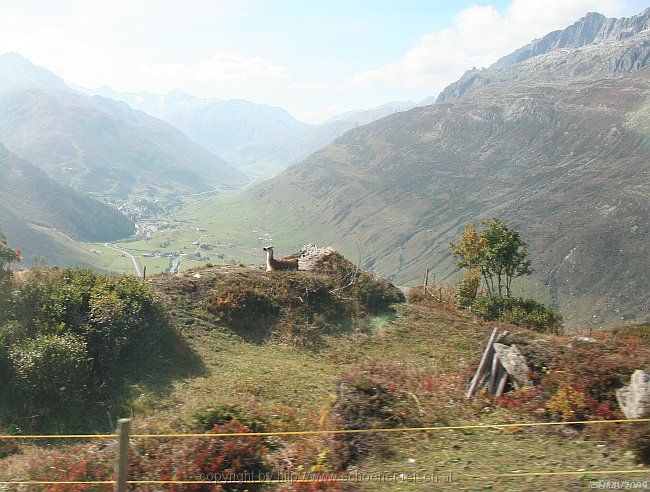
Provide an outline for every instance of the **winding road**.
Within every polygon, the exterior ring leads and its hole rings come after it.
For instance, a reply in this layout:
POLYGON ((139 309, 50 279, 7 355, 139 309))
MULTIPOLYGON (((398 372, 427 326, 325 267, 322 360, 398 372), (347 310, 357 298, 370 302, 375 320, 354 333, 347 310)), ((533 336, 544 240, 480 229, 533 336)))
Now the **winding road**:
POLYGON ((114 250, 124 254, 131 259, 137 276, 141 278, 143 277, 143 269, 138 258, 134 256, 127 251, 119 247, 118 243, 105 243, 106 247, 114 250))

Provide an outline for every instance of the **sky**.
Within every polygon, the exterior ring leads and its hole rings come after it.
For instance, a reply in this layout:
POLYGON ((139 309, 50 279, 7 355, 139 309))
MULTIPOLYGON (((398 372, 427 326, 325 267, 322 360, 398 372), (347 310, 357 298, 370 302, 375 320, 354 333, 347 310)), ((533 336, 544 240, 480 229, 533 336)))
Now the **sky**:
POLYGON ((312 124, 349 110, 373 107, 391 101, 418 100, 435 95, 469 69, 486 66, 522 45, 553 30, 566 27, 591 10, 612 17, 630 16, 648 7, 647 0, 491 0, 470 2, 463 0, 22 0, 0 0, 0 53, 15 51, 62 77, 66 82, 92 90, 105 85, 119 91, 164 93, 178 88, 199 97, 240 98, 285 108, 296 117, 312 124))

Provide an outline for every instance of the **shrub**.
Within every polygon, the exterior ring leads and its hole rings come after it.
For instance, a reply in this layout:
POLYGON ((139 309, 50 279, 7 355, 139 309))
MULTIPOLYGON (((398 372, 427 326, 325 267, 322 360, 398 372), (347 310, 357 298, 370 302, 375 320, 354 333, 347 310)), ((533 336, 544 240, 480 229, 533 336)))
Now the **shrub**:
POLYGON ((235 422, 243 425, 255 432, 263 432, 267 423, 262 419, 258 417, 252 416, 237 405, 231 404, 217 404, 200 409, 193 414, 189 423, 190 427, 194 430, 201 431, 209 431, 216 426, 221 426, 235 422))
POLYGON ((527 299, 516 297, 503 297, 496 295, 484 295, 476 298, 471 305, 472 311, 478 316, 487 321, 494 321, 499 320, 519 326, 527 327, 542 332, 558 332, 561 326, 562 320, 561 315, 552 309, 533 299, 527 299))
POLYGON ((60 429, 59 417, 72 424, 75 408, 78 415, 89 415, 81 407, 69 405, 64 416, 62 403, 83 395, 89 405, 103 401, 110 390, 119 389, 129 374, 123 370, 133 360, 143 361, 158 358, 162 355, 173 353, 176 338, 162 306, 148 286, 131 277, 101 275, 88 270, 80 270, 37 267, 30 270, 16 282, 11 293, 9 320, 0 327, 0 369, 5 369, 9 377, 7 387, 19 388, 16 395, 25 401, 19 403, 16 398, 1 398, 3 414, 19 419, 23 413, 32 411, 34 406, 57 410, 56 416, 50 412, 48 421, 43 417, 47 412, 39 412, 40 418, 28 420, 34 426, 45 425, 60 429), (54 408, 57 404, 61 412, 54 408))
POLYGON ((321 270, 311 271, 261 273, 248 270, 238 271, 216 282, 206 310, 218 317, 232 328, 241 332, 246 336, 253 334, 258 338, 271 339, 276 342, 306 346, 318 345, 322 334, 350 325, 351 321, 369 314, 389 310, 391 305, 404 299, 400 291, 385 281, 374 278, 340 257, 337 264, 330 264, 334 259, 328 258, 321 270))
POLYGON ((456 290, 456 303, 462 307, 469 307, 476 298, 481 281, 481 277, 480 270, 476 269, 471 269, 459 284, 456 290))
POLYGON ((17 440, 3 439, 0 442, 0 460, 12 455, 18 454, 22 452, 22 448, 17 440))
POLYGON ((62 335, 39 335, 34 339, 28 340, 10 350, 10 356, 14 378, 14 383, 20 392, 46 405, 59 399, 66 400, 77 397, 86 391, 89 382, 90 364, 85 343, 74 335, 66 334, 62 335))
POLYGON ((335 281, 335 293, 352 301, 357 315, 378 313, 384 311, 392 304, 400 303, 405 301, 405 297, 402 292, 390 283, 363 270, 355 265, 338 253, 333 253, 325 258, 320 271, 335 281))
POLYGON ((565 385, 557 390, 556 394, 551 397, 546 406, 547 410, 554 416, 566 421, 579 420, 585 419, 590 408, 590 403, 586 395, 581 391, 570 385, 565 385))
POLYGON ((425 290, 424 286, 420 286, 409 289, 407 296, 408 303, 429 307, 435 307, 456 310, 456 292, 448 287, 437 285, 432 286, 428 286, 425 290))
MULTIPOLYGON (((132 456, 129 465, 129 475, 133 480, 157 478, 161 480, 219 480, 238 479, 251 480, 267 474, 270 470, 267 460, 269 448, 264 438, 256 436, 195 438, 176 441, 172 443, 153 439, 138 446, 132 456)), ((263 489, 263 484, 204 484, 184 485, 182 490, 211 491, 217 490, 236 491, 251 491, 263 489)), ((221 425, 216 425, 207 433, 251 433, 251 429, 240 423, 234 421, 221 425)))
MULTIPOLYGON (((361 368, 345 375, 337 382, 338 394, 330 410, 338 429, 367 429, 391 427, 416 426, 421 422, 417 401, 405 387, 407 383, 404 370, 397 367, 376 365, 361 368)), ((381 440, 381 436, 374 434, 345 434, 337 437, 342 467, 356 461, 364 456, 381 440)))

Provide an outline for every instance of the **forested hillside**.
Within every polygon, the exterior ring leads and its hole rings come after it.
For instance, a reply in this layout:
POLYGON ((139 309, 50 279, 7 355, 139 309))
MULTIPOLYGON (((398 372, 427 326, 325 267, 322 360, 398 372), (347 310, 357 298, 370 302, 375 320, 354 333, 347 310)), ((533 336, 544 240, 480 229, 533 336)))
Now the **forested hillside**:
POLYGON ((0 145, 0 229, 4 230, 10 239, 11 244, 18 245, 29 262, 38 256, 47 256, 48 260, 57 263, 69 254, 61 244, 55 244, 43 229, 55 229, 77 240, 94 241, 105 241, 129 237, 134 231, 134 224, 117 210, 105 204, 76 192, 71 188, 58 183, 30 163, 9 152, 4 146, 0 145))

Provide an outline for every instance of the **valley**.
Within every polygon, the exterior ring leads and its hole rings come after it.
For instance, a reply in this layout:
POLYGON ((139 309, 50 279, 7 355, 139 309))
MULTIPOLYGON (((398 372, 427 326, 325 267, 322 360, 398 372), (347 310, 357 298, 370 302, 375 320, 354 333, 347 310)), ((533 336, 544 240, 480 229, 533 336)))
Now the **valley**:
POLYGON ((71 7, 27 0, 2 10, 0 50, 0 490, 128 490, 333 492, 435 490, 577 491, 650 478, 650 263, 650 9, 636 2, 510 0, 504 3, 357 0, 353 2, 127 2, 118 6, 86 1, 71 7))
POLYGON ((147 267, 147 275, 168 272, 174 267, 175 273, 210 263, 217 265, 254 264, 262 264, 264 260, 263 247, 272 243, 282 255, 295 253, 305 244, 314 241, 317 237, 304 230, 300 231, 291 223, 287 222, 278 214, 266 213, 254 203, 244 199, 241 192, 232 191, 190 196, 176 197, 167 205, 161 199, 165 214, 138 221, 140 232, 136 237, 119 241, 115 246, 126 253, 107 247, 105 243, 82 242, 76 246, 85 251, 96 250, 102 253, 92 255, 96 261, 96 268, 103 269, 110 264, 110 270, 121 273, 134 273, 132 261, 126 254, 133 255, 141 265, 147 267))

